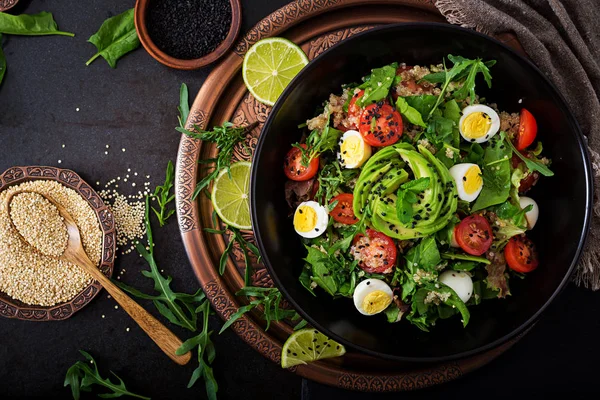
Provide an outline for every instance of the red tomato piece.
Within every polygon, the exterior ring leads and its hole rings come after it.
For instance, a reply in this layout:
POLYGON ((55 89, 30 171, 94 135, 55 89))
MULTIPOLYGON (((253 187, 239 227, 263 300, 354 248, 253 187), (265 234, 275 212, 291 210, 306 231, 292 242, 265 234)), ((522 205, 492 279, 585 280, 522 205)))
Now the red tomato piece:
POLYGON ((351 225, 355 224, 359 221, 356 217, 353 211, 353 194, 349 193, 343 193, 332 198, 331 203, 336 201, 338 202, 334 209, 330 213, 330 214, 336 222, 339 222, 344 224, 351 225))
MULTIPOLYGON (((353 96, 348 106, 348 120, 353 122, 353 126, 349 129, 357 129, 360 121, 360 117, 362 112, 362 108, 356 103, 364 94, 364 90, 361 90, 353 96)), ((340 129, 345 127, 340 123, 340 129)))
POLYGON ((534 141, 537 135, 537 131, 538 129, 536 120, 534 116, 527 110, 523 108, 520 113, 520 120, 518 136, 516 138, 516 148, 519 150, 523 150, 530 146, 534 141))
POLYGON ((375 104, 372 104, 364 108, 360 120, 360 125, 359 130, 364 139, 369 145, 379 147, 388 146, 397 142, 401 137, 403 130, 403 126, 402 119, 399 113, 390 105, 381 101, 375 104))
POLYGON ((366 229, 366 235, 359 234, 355 237, 353 243, 351 250, 353 255, 359 262, 359 267, 368 273, 379 273, 386 274, 392 272, 394 266, 396 262, 397 253, 397 249, 393 240, 386 235, 372 229, 366 229))
POLYGON ((504 254, 509 267, 513 270, 520 273, 527 273, 536 269, 539 264, 538 255, 535 246, 531 240, 524 236, 518 236, 511 238, 505 247, 504 254))
POLYGON ((455 228, 455 239, 462 250, 471 255, 479 256, 485 253, 491 246, 493 238, 491 226, 487 220, 482 215, 474 214, 463 219, 455 228))
MULTIPOLYGON (((307 168, 301 164, 302 158, 302 151, 296 147, 292 147, 285 157, 284 162, 284 171, 286 176, 290 179, 296 181, 307 181, 315 176, 319 167, 319 156, 314 157, 309 164, 307 168)), ((306 149, 306 144, 301 144, 302 148, 306 149)))

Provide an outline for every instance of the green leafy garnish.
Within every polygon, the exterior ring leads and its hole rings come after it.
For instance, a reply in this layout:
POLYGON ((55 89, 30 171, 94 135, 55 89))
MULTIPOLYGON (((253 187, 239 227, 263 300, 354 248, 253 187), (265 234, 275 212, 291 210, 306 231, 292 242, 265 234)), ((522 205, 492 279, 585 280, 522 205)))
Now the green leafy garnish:
POLYGON ((135 27, 134 20, 134 9, 130 9, 120 14, 105 20, 98 31, 87 40, 97 47, 97 53, 90 58, 85 65, 90 65, 95 59, 101 56, 105 59, 112 68, 116 68, 117 61, 123 56, 139 47, 140 43, 135 27))
POLYGON ((405 183, 401 185, 397 192, 396 211, 398 219, 404 224, 406 224, 410 222, 413 216, 413 206, 417 201, 417 194, 429 188, 430 180, 429 176, 411 181, 405 183))
POLYGON ((347 185, 350 181, 358 176, 361 170, 356 169, 341 169, 338 162, 327 163, 323 168, 321 168, 317 177, 319 184, 318 189, 314 197, 318 199, 323 199, 324 204, 328 204, 332 198, 341 192, 343 186, 347 185))
POLYGON ((142 292, 119 281, 114 281, 119 287, 137 298, 151 300, 159 312, 173 324, 187 329, 193 332, 197 331, 198 313, 203 313, 203 330, 198 336, 183 343, 182 347, 178 350, 178 354, 183 354, 193 349, 192 343, 202 344, 204 346, 198 349, 200 366, 194 371, 188 387, 191 387, 200 376, 204 378, 208 399, 216 399, 217 384, 212 373, 210 366, 215 356, 214 346, 210 340, 210 334, 207 330, 209 303, 201 289, 192 294, 174 292, 170 286, 172 280, 171 276, 164 277, 159 271, 154 255, 154 246, 149 209, 149 199, 147 195, 146 200, 145 223, 148 246, 148 250, 140 243, 136 243, 136 249, 150 266, 150 270, 143 270, 142 275, 153 280, 154 284, 154 290, 159 294, 151 295, 142 292), (203 359, 205 354, 208 360, 203 359))
POLYGON ((437 100, 437 97, 433 95, 421 95, 417 96, 411 96, 403 97, 410 107, 414 108, 421 116, 427 118, 430 114, 431 111, 435 105, 437 100))
POLYGON ((390 89, 395 80, 396 72, 398 66, 396 62, 380 68, 372 69, 370 77, 359 87, 365 90, 363 96, 357 100, 357 104, 362 107, 372 103, 375 103, 387 97, 390 89))
POLYGON ((75 35, 69 32, 59 31, 56 23, 53 18, 52 14, 48 12, 41 12, 37 14, 30 14, 13 15, 1 12, 0 13, 0 33, 6 34, 17 35, 37 36, 40 35, 60 35, 73 37, 75 35))
POLYGON ((167 166, 165 180, 164 184, 156 187, 153 196, 157 202, 159 207, 159 210, 153 207, 152 208, 159 221, 160 227, 163 227, 166 223, 167 219, 175 213, 175 209, 167 210, 167 205, 175 199, 175 194, 171 193, 174 183, 174 168, 173 164, 170 160, 167 166))
POLYGON ((503 142, 504 134, 502 131, 499 138, 493 138, 484 151, 482 171, 483 187, 481 192, 473 206, 473 211, 481 210, 491 206, 503 203, 509 197, 511 185, 511 178, 510 161, 512 153, 511 148, 504 146, 503 142))
POLYGON ((200 334, 185 341, 176 352, 177 355, 182 355, 192 350, 197 347, 197 358, 199 365, 193 372, 187 387, 191 388, 200 377, 204 379, 207 396, 209 400, 217 400, 216 394, 218 390, 218 385, 214 376, 211 365, 216 356, 215 346, 210 337, 213 332, 209 330, 208 323, 208 319, 210 312, 210 303, 206 298, 201 305, 196 308, 196 313, 202 313, 202 328, 200 334))
POLYGON ((150 398, 133 393, 127 390, 124 381, 113 372, 111 372, 117 379, 119 383, 114 383, 108 378, 102 378, 98 370, 97 363, 90 354, 82 350, 78 350, 85 357, 88 362, 78 361, 68 369, 65 377, 64 386, 70 386, 72 394, 74 400, 79 400, 81 391, 87 392, 91 391, 93 385, 103 386, 112 392, 99 394, 98 397, 105 398, 114 398, 124 396, 128 396, 143 399, 150 400, 150 398))
POLYGON ((544 176, 550 177, 555 174, 544 164, 540 161, 534 158, 528 158, 522 155, 514 146, 510 140, 506 136, 505 141, 508 145, 513 151, 525 164, 529 170, 538 172, 544 176))
POLYGON ((293 144, 292 146, 297 148, 301 151, 302 157, 301 162, 303 166, 307 167, 314 158, 327 151, 333 151, 338 142, 342 133, 343 132, 330 126, 330 115, 328 115, 326 124, 322 130, 314 129, 309 135, 306 140, 305 147, 297 143, 293 144))
POLYGON ((177 109, 179 113, 178 118, 180 128, 185 129, 185 125, 189 115, 190 110, 189 105, 189 99, 188 88, 186 84, 182 83, 180 87, 180 103, 177 109))
MULTIPOLYGON (((263 308, 263 317, 266 322, 266 326, 265 330, 268 330, 272 321, 281 321, 287 319, 294 321, 301 319, 300 315, 294 310, 285 309, 280 306, 284 298, 278 288, 268 288, 245 286, 235 294, 239 296, 245 296, 252 299, 248 305, 240 307, 227 321, 220 330, 219 335, 246 313, 259 306, 263 308)), ((300 320, 293 329, 296 330, 300 329, 306 326, 306 320, 300 320)))
POLYGON ((399 112, 406 117, 407 120, 411 123, 422 127, 426 127, 426 125, 423 121, 421 113, 416 109, 408 104, 407 100, 402 97, 398 97, 396 103, 396 107, 399 112))
POLYGON ((482 263, 487 265, 491 263, 489 260, 484 257, 480 257, 466 254, 456 253, 442 253, 441 256, 442 259, 456 260, 460 260, 473 262, 482 263))

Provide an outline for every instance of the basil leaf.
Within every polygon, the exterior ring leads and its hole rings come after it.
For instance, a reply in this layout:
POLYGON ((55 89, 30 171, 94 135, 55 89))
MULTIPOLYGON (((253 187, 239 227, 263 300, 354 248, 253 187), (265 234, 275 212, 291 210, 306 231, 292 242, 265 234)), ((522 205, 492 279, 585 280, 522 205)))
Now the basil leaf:
POLYGON ((528 158, 522 155, 513 145, 508 138, 504 138, 506 142, 517 156, 522 160, 531 171, 536 171, 540 173, 545 176, 550 177, 555 174, 544 164, 537 160, 528 158))
POLYGON ((503 138, 504 134, 502 131, 498 140, 494 138, 484 152, 482 172, 483 184, 483 188, 473 207, 473 211, 481 210, 490 206, 503 203, 509 197, 511 185, 511 181, 510 160, 512 153, 511 149, 503 145, 503 138))
POLYGON ((397 67, 397 62, 383 67, 374 69, 373 69, 369 78, 361 87, 365 90, 364 94, 357 102, 362 107, 386 98, 395 79, 397 67))
POLYGON ((98 52, 87 61, 85 65, 90 65, 95 59, 101 56, 105 59, 112 68, 116 68, 117 61, 124 55, 139 47, 140 43, 135 27, 134 20, 134 10, 130 9, 116 16, 107 19, 101 26, 97 33, 91 36, 88 41, 96 46, 98 52))
POLYGON ((429 187, 430 183, 430 178, 428 177, 422 177, 424 178, 419 178, 402 184, 402 189, 409 190, 417 193, 421 192, 425 190, 429 187))
POLYGON ((5 57, 1 44, 2 38, 2 34, 0 34, 0 84, 1 84, 6 71, 7 66, 5 57))
POLYGON ((43 12, 36 14, 32 14, 11 15, 6 13, 0 12, 0 33, 6 34, 35 36, 42 35, 60 35, 73 37, 74 33, 59 31, 56 23, 53 18, 52 14, 48 12, 43 12))
POLYGON ((410 106, 406 100, 402 97, 398 97, 396 103, 396 107, 399 112, 406 117, 407 120, 411 123, 422 127, 426 127, 426 125, 423 121, 421 113, 414 108, 410 106))

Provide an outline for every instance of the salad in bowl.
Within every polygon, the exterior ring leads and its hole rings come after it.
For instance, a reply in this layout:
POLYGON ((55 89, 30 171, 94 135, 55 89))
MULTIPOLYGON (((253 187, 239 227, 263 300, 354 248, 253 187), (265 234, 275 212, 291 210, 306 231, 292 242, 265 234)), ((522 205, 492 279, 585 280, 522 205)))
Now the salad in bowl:
POLYGON ((467 326, 470 316, 469 309, 491 299, 503 299, 510 294, 511 279, 523 279, 539 266, 537 249, 526 233, 535 227, 539 212, 536 201, 526 195, 541 177, 552 177, 549 158, 544 157, 535 117, 524 107, 517 113, 507 113, 477 94, 476 83, 491 86, 494 61, 449 55, 440 64, 423 66, 394 63, 374 69, 359 82, 345 84, 338 93, 332 93, 315 115, 299 127, 298 139, 284 156, 285 194, 293 226, 306 248, 305 264, 299 279, 304 288, 317 297, 327 295, 352 301, 358 313, 367 316, 382 314, 392 323, 406 321, 425 331, 431 330, 438 319, 455 318, 467 326))

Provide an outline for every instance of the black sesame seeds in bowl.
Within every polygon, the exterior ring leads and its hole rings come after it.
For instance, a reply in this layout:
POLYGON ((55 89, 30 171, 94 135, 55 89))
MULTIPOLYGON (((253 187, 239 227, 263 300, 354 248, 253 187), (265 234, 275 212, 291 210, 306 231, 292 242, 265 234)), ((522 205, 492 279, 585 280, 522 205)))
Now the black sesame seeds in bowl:
POLYGON ((151 56, 163 64, 172 68, 187 70, 196 69, 214 62, 226 53, 232 46, 239 32, 241 21, 241 6, 239 0, 137 0, 135 8, 135 24, 141 43, 151 56))

